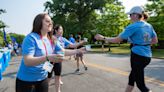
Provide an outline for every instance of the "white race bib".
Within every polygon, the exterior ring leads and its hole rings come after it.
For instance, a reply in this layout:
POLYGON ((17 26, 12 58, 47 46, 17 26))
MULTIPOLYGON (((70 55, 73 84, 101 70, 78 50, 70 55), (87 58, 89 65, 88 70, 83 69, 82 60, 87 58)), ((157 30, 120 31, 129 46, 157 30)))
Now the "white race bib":
POLYGON ((53 64, 49 63, 51 62, 46 61, 43 66, 43 69, 49 72, 50 73, 51 72, 53 68, 53 64))

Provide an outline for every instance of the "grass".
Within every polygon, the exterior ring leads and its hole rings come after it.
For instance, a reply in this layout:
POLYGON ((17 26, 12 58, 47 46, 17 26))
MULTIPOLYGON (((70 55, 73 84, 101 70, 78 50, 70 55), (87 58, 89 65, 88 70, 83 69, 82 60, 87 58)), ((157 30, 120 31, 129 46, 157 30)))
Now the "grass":
POLYGON ((110 51, 109 50, 109 48, 103 48, 105 49, 99 48, 92 48, 91 52, 100 53, 108 52, 111 54, 129 54, 130 52, 129 48, 123 47, 114 47, 110 48, 110 51))
POLYGON ((129 47, 114 47, 110 49, 112 50, 108 53, 115 54, 130 54, 130 50, 129 47))
POLYGON ((154 49, 152 50, 153 52, 153 57, 164 59, 164 49, 154 49))
MULTIPOLYGON (((103 48, 105 49, 99 48, 93 48, 91 52, 99 53, 108 52, 111 54, 130 54, 130 51, 129 46, 123 46, 119 47, 112 47, 110 52, 107 50, 110 48, 103 48)), ((155 49, 151 50, 153 51, 153 57, 158 58, 164 59, 164 49, 155 49)))

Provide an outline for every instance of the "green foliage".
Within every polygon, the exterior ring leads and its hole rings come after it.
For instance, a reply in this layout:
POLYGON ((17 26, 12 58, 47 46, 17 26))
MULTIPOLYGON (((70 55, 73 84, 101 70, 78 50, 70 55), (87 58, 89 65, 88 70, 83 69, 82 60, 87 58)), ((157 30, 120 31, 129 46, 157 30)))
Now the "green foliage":
MULTIPOLYGON (((4 35, 2 31, 0 31, 0 46, 5 46, 6 44, 4 41, 4 35)), ((11 35, 7 34, 6 35, 7 42, 10 42, 11 40, 10 36, 11 35)))
POLYGON ((0 47, 3 46, 3 38, 0 34, 0 47))
POLYGON ((164 40, 164 31, 163 27, 164 23, 164 0, 149 0, 149 2, 146 6, 147 11, 151 14, 150 18, 149 18, 148 22, 153 25, 154 28, 157 33, 159 40, 164 40))
POLYGON ((11 39, 9 34, 6 35, 7 41, 7 42, 11 42, 11 39))
MULTIPOLYGON (((14 33, 8 33, 10 34, 6 34, 7 41, 8 43, 11 42, 11 36, 16 38, 16 41, 20 44, 21 44, 25 36, 23 35, 18 34, 14 33)), ((0 20, 0 46, 5 46, 3 35, 3 31, 1 29, 5 28, 7 26, 4 22, 0 20)), ((2 13, 6 13, 7 12, 3 9, 0 9, 0 16, 2 13)))
MULTIPOLYGON (((10 41, 11 43, 11 37, 17 38, 16 39, 16 40, 20 45, 25 37, 24 35, 13 33, 8 33, 10 34, 6 34, 8 44, 10 41)), ((3 33, 4 32, 0 31, 0 46, 5 46, 4 40, 3 37, 3 33)))
POLYGON ((103 9, 102 13, 101 13, 99 18, 98 19, 97 27, 98 31, 98 33, 100 33, 107 36, 114 36, 118 35, 122 30, 123 32, 124 27, 129 23, 129 20, 127 20, 127 16, 124 12, 124 7, 119 3, 121 2, 116 2, 118 3, 112 3, 114 4, 108 3, 106 3, 105 7, 103 9))
POLYGON ((3 33, 0 29, 0 35, 2 38, 3 34, 3 33))
MULTIPOLYGON (((0 19, 0 46, 4 46, 5 44, 4 45, 3 32, 1 30, 3 28, 6 26, 4 22, 1 20, 0 19)), ((0 9, 0 16, 2 13, 6 13, 6 11, 4 9, 0 9)), ((10 39, 7 35, 7 39, 9 40, 10 39)))
POLYGON ((163 27, 164 23, 164 0, 148 0, 149 2, 146 6, 147 11, 150 13, 150 18, 148 20, 149 23, 152 24, 158 36, 159 42, 157 47, 160 48, 164 48, 164 43, 163 45, 164 37, 164 31, 163 27))
POLYGON ((127 17, 124 12, 124 8, 118 0, 50 0, 52 1, 47 1, 45 4, 45 11, 48 11, 51 16, 55 24, 61 24, 64 28, 64 36, 68 37, 69 34, 74 34, 74 35, 78 34, 82 34, 81 35, 89 38, 89 40, 93 39, 93 38, 96 33, 100 33, 105 35, 112 36, 116 35, 122 31, 124 27, 130 21, 127 21, 127 17))
MULTIPOLYGON (((45 3, 45 10, 47 10, 52 16, 54 23, 61 24, 62 24, 65 29, 65 33, 64 31, 65 36, 66 36, 71 33, 78 34, 76 33, 81 33, 82 35, 88 31, 88 30, 93 29, 93 25, 92 22, 96 20, 94 16, 91 15, 94 15, 94 12, 97 8, 97 10, 102 9, 105 4, 106 0, 52 0, 51 2, 49 1, 45 3)), ((110 1, 114 1, 112 0, 107 0, 110 1)))
MULTIPOLYGON (((4 22, 0 20, 0 29, 4 27, 5 27, 5 23, 4 22)), ((0 16, 2 13, 6 13, 7 12, 3 9, 0 9, 0 16)))
POLYGON ((25 38, 25 35, 18 34, 14 33, 10 33, 10 36, 15 38, 17 42, 17 43, 21 44, 22 43, 24 38, 25 38))

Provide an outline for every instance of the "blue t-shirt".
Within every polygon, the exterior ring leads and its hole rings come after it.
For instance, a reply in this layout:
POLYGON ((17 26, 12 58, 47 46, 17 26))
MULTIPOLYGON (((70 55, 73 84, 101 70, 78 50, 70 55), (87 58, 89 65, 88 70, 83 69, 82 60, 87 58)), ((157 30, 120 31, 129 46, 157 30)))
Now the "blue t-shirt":
POLYGON ((152 37, 153 38, 157 36, 157 35, 153 28, 149 23, 143 21, 140 21, 136 22, 132 24, 131 24, 125 28, 125 30, 121 33, 120 33, 119 37, 123 39, 129 39, 131 43, 135 44, 139 44, 134 46, 133 46, 131 50, 136 54, 147 57, 152 57, 152 54, 150 45, 148 45, 146 44, 151 44, 152 37), (141 46, 143 45, 147 45, 148 46, 141 46))
POLYGON ((60 36, 61 37, 57 37, 58 40, 60 45, 64 48, 66 48, 71 44, 72 44, 70 41, 65 38, 60 36))
POLYGON ((75 39, 72 37, 70 37, 69 40, 71 42, 74 44, 75 43, 75 39))
MULTIPOLYGON (((48 54, 52 54, 53 52, 51 43, 49 39, 47 38, 45 38, 41 39, 40 35, 39 35, 36 33, 31 33, 27 35, 23 42, 22 47, 22 53, 23 57, 25 55, 33 55, 34 57, 45 56, 46 54, 46 52, 43 42, 45 43, 47 51, 48 54)), ((48 72, 43 69, 43 65, 44 63, 34 66, 26 66, 24 62, 24 58, 22 58, 22 59, 19 70, 17 74, 17 76, 20 80, 27 81, 31 81, 29 82, 36 81, 40 81, 45 79, 46 77, 47 79, 48 72)))
POLYGON ((65 49, 61 46, 61 44, 57 39, 57 41, 54 45, 54 53, 56 54, 61 51, 63 50, 61 49, 65 49))
POLYGON ((54 46, 54 53, 56 54, 61 51, 61 50, 66 48, 71 44, 72 44, 70 41, 65 38, 60 36, 61 37, 57 37, 57 40, 54 46))

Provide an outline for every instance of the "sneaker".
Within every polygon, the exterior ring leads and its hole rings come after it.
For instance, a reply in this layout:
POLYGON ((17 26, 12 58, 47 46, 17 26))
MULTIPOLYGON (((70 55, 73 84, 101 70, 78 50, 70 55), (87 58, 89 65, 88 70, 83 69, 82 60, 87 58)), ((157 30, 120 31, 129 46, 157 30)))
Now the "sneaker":
POLYGON ((86 72, 88 70, 89 69, 85 66, 84 68, 86 72))

